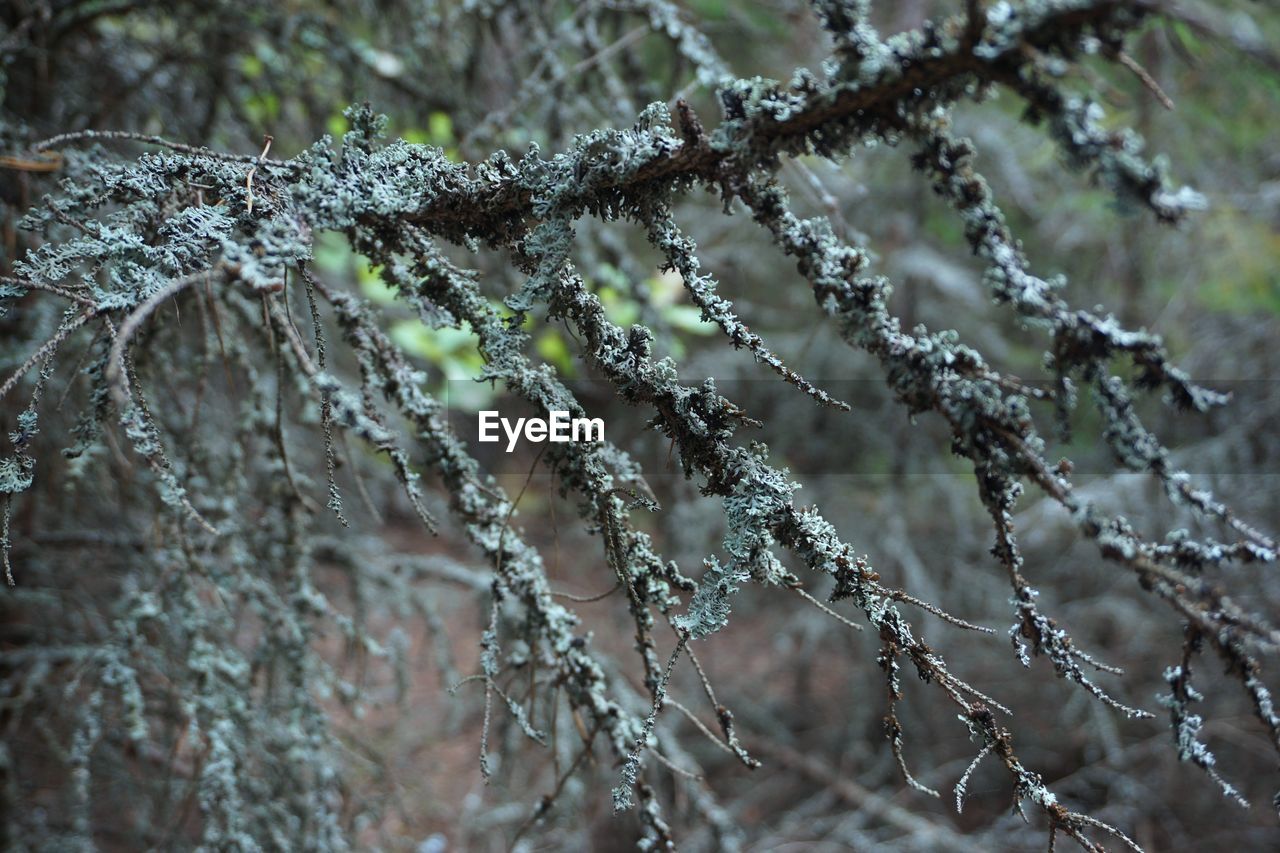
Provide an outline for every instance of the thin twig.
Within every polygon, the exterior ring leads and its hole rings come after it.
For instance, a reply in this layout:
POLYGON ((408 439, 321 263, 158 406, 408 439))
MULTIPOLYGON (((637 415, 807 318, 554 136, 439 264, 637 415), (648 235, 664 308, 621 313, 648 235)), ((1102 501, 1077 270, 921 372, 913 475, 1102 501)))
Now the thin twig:
POLYGON ((1176 105, 1144 67, 1125 51, 1118 51, 1117 58, 1120 64, 1133 73, 1161 104, 1166 110, 1173 111, 1176 105))
POLYGON ((250 216, 253 212, 254 201, 253 186, 253 179, 259 165, 263 164, 270 150, 274 137, 268 134, 264 136, 264 147, 253 167, 249 169, 246 179, 246 213, 250 216))
POLYGON ((96 311, 85 311, 61 326, 58 331, 30 356, 0 387, 0 399, 7 395, 16 386, 23 376, 37 364, 53 352, 77 329, 95 315, 96 311))
POLYGON ((827 614, 843 624, 857 631, 861 632, 863 628, 824 604, 799 586, 795 586, 791 589, 800 596, 823 612, 827 614))
POLYGON ((151 314, 163 303, 195 283, 211 276, 216 267, 172 280, 157 291, 126 317, 119 329, 109 353, 105 370, 105 378, 115 401, 122 409, 128 404, 129 392, 128 380, 124 369, 124 357, 129 341, 151 314))
POLYGON ((31 151, 39 152, 68 143, 86 140, 101 141, 132 141, 161 147, 187 154, 201 156, 231 162, 245 163, 283 168, 295 168, 294 164, 288 161, 264 159, 264 155, 241 155, 219 152, 203 147, 174 142, 157 136, 125 131, 82 130, 66 133, 51 137, 32 146, 31 151))

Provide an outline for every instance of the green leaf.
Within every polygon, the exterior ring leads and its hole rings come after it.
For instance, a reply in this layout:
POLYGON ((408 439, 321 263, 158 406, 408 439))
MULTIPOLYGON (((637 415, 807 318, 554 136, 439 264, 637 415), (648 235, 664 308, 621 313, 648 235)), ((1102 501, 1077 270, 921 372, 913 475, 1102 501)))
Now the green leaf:
POLYGON ((701 310, 692 305, 670 305, 662 309, 661 316, 674 328, 687 333, 699 335, 709 335, 715 332, 716 328, 714 324, 702 319, 701 310))
POLYGON ((535 341, 535 349, 543 359, 554 366, 562 375, 571 376, 575 373, 575 366, 572 353, 569 349, 564 336, 557 328, 547 328, 535 341))

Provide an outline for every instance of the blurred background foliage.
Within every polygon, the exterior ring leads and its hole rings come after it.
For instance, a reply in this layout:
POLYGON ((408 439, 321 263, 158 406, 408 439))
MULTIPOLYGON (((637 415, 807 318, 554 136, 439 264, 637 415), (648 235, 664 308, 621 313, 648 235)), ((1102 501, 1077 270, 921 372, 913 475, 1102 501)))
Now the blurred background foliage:
MULTIPOLYGON (((413 0, 11 0, 0 9, 1 149, 12 152, 35 140, 82 128, 129 130, 251 155, 272 135, 271 156, 288 157, 349 129, 342 110, 363 101, 390 117, 389 135, 441 148, 452 161, 476 163, 497 149, 561 151, 578 132, 629 125, 648 102, 686 96, 710 126, 719 115, 711 88, 657 20, 696 21, 733 75, 788 79, 795 66, 815 67, 832 47, 799 0, 646 2, 417 2, 413 0)), ((1047 136, 1022 121, 1023 104, 1006 94, 957 115, 1038 273, 1066 275, 1073 305, 1104 305, 1130 324, 1157 330, 1192 376, 1238 392, 1237 404, 1211 416, 1162 416, 1184 465, 1232 497, 1241 515, 1273 523, 1280 515, 1280 395, 1275 388, 1280 349, 1280 9, 1267 1, 1176 2, 1180 20, 1153 20, 1129 47, 1176 108, 1167 110, 1137 76, 1098 61, 1079 83, 1103 93, 1112 123, 1137 128, 1180 179, 1207 195, 1210 209, 1179 229, 1160 227, 1063 165, 1047 136)), ((887 579, 980 624, 1007 625, 1006 592, 968 466, 948 455, 945 430, 927 420, 912 425, 888 394, 873 358, 843 347, 788 261, 765 249, 745 215, 721 216, 717 200, 694 194, 677 212, 740 315, 796 370, 847 395, 853 414, 818 409, 716 336, 638 230, 586 221, 578 265, 616 324, 645 323, 690 380, 714 376, 764 427, 758 436, 805 480, 803 501, 818 504, 887 579)), ((964 814, 904 788, 884 744, 873 638, 852 635, 813 610, 780 611, 745 591, 736 619, 703 655, 722 702, 737 712, 744 741, 770 768, 753 775, 713 749, 697 757, 753 849, 939 849, 940 837, 893 809, 972 835, 978 849, 1020 849, 1039 840, 1008 815, 1008 786, 991 768, 978 769, 964 814)), ((1219 800, 1210 782, 1176 762, 1165 723, 1120 720, 1041 667, 1022 671, 1005 644, 943 626, 960 672, 1013 707, 1023 727, 1021 751, 1053 787, 1154 850, 1275 849, 1280 840, 1265 780, 1274 762, 1237 699, 1208 694, 1209 737, 1257 807, 1244 813, 1219 800)), ((549 777, 545 762, 503 731, 510 757, 487 788, 474 765, 479 699, 441 686, 476 663, 471 634, 483 618, 483 596, 466 589, 445 591, 412 641, 408 701, 369 701, 340 728, 351 746, 355 786, 378 807, 356 830, 363 844, 391 849, 507 849, 549 777)), ((905 153, 880 146, 840 164, 805 156, 781 173, 804 212, 828 214, 842 234, 865 243, 895 287, 892 307, 908 327, 955 328, 1003 372, 1041 379, 1042 342, 990 304, 957 218, 910 169, 905 153)), ((1033 500, 1017 518, 1032 575, 1074 636, 1128 670, 1115 686, 1125 700, 1153 709, 1176 632, 1133 583, 1118 582, 1061 517, 1033 500)), ((316 235, 317 273, 361 293, 381 312, 394 340, 421 360, 430 385, 462 413, 506 405, 504 389, 471 381, 484 366, 469 331, 427 325, 391 296, 376 269, 333 234, 316 235)), ((723 534, 722 509, 681 478, 635 411, 589 390, 583 403, 607 421, 610 438, 649 460, 646 476, 666 511, 641 519, 668 557, 695 568, 723 534)), ((547 554, 555 582, 579 596, 606 589, 596 546, 547 477, 479 447, 511 494, 522 494, 518 520, 547 554)), ((1077 463, 1083 490, 1142 529, 1170 526, 1147 481, 1111 470, 1092 410, 1084 407, 1060 453, 1077 463)), ((629 842, 630 818, 612 819, 606 797, 573 781, 547 822, 522 840, 538 849, 611 849, 629 842)), ((0 169, 4 273, 34 239, 15 225, 59 175, 10 159, 0 169)), ((357 527, 411 550, 439 550, 468 559, 457 537, 427 542, 411 529, 403 499, 368 476, 367 509, 351 508, 357 527)), ((567 378, 590 380, 571 333, 539 316, 529 318, 535 354, 567 378)), ((965 766, 968 744, 918 739, 909 748, 915 774, 935 787, 965 766)), ((873 4, 882 33, 913 27, 960 4, 908 0, 873 4)), ((581 607, 601 647, 626 656, 629 640, 616 631, 626 604, 616 597, 581 607)), ((504 258, 482 259, 481 285, 495 307, 521 283, 504 258)), ((917 732, 943 726, 941 709, 909 699, 902 720, 917 732)), ((1280 583, 1259 582, 1259 610, 1280 612, 1280 583)), ((363 602, 371 622, 396 623, 395 608, 363 602)), ((368 456, 349 467, 375 473, 388 462, 368 456)), ((5 376, 20 355, 5 349, 5 376)), ((346 489, 367 487, 344 470, 346 489)), ((690 845, 710 844, 691 826, 690 845)))

